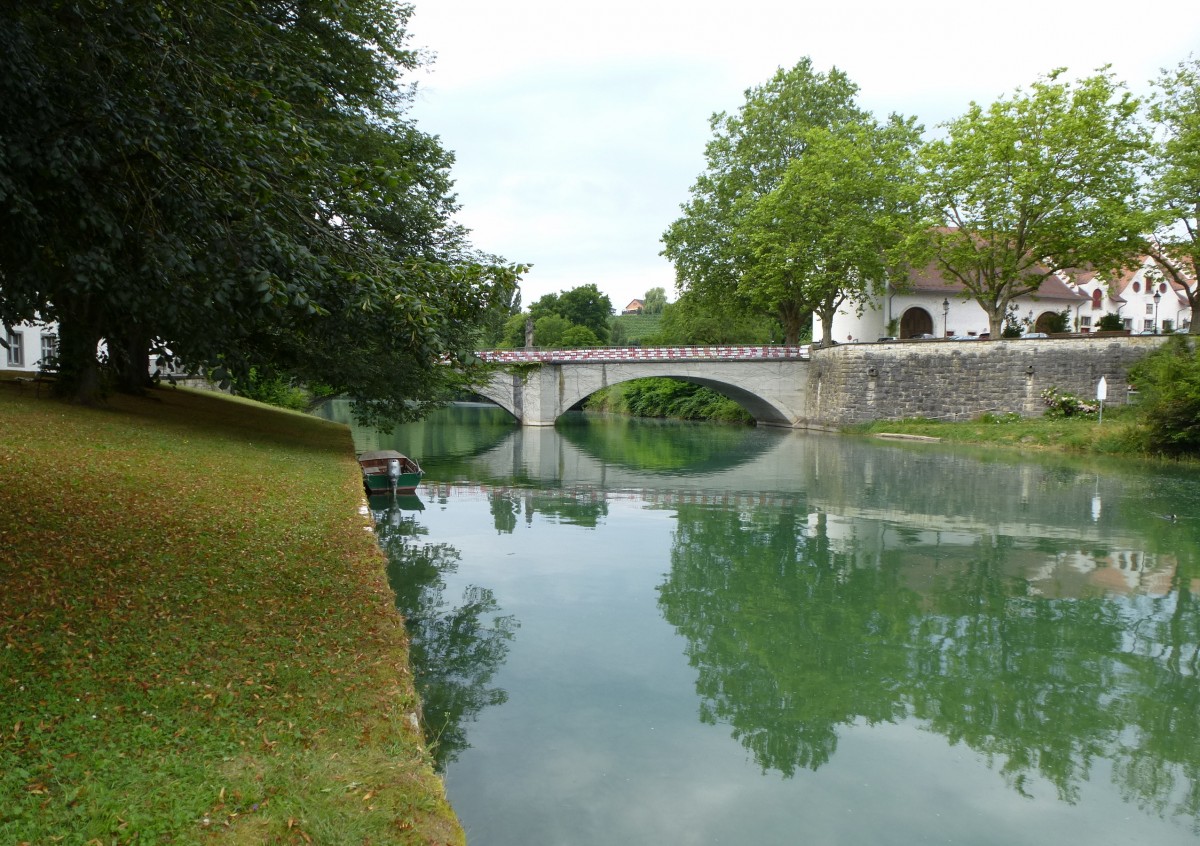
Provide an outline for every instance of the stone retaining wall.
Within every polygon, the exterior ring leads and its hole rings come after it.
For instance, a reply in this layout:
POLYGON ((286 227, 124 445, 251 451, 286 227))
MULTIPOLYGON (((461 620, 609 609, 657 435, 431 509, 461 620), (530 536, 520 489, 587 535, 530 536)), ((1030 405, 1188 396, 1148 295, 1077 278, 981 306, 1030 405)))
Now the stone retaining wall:
POLYGON ((987 341, 941 341, 850 344, 814 351, 809 369, 806 416, 809 425, 836 426, 879 419, 925 418, 959 420, 970 419, 986 412, 1037 416, 1045 411, 1040 392, 1050 387, 1085 398, 1094 398, 1098 380, 1104 375, 1108 386, 1107 405, 1126 403, 1128 368, 1165 340, 1162 336, 1131 337, 1022 339, 987 341))

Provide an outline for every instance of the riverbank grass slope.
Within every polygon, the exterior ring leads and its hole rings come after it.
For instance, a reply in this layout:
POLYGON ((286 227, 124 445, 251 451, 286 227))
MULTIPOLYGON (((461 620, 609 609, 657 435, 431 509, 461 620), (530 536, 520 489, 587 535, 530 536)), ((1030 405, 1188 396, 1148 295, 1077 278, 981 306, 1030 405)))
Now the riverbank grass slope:
POLYGON ((1013 447, 1028 450, 1042 450, 1109 455, 1147 455, 1136 407, 1120 406, 1105 410, 1103 422, 1094 417, 1036 417, 1024 418, 1013 415, 986 415, 974 420, 954 422, 914 418, 896 421, 881 420, 845 427, 842 431, 849 434, 881 435, 899 434, 930 438, 949 443, 1013 447))
POLYGON ((416 844, 464 842, 420 739, 404 632, 361 501, 361 485, 346 427, 216 394, 163 388, 144 398, 112 397, 103 409, 79 408, 37 396, 33 388, 0 378, 0 797, 0 843, 225 843, 416 844))

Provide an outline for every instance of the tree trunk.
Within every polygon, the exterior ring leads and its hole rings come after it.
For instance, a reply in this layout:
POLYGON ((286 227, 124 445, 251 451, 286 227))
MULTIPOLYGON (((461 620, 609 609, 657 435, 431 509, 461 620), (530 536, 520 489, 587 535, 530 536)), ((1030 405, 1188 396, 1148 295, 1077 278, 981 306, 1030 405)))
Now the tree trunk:
POLYGON ((784 332, 784 343, 788 345, 798 344, 803 322, 803 315, 795 303, 784 303, 779 306, 778 316, 784 332))
POLYGON ((827 348, 833 345, 832 327, 832 323, 836 313, 836 308, 832 309, 823 309, 817 312, 822 321, 822 335, 821 346, 827 348))
POLYGON ((134 325, 122 331, 113 331, 108 334, 110 361, 115 374, 117 391, 141 396, 153 383, 149 371, 149 346, 150 340, 147 332, 134 325))
POLYGON ((76 300, 68 298, 64 303, 60 297, 55 303, 59 327, 59 346, 58 375, 55 384, 55 394, 78 404, 95 405, 101 398, 101 384, 97 348, 102 336, 99 317, 89 297, 85 296, 76 300))
POLYGON ((1007 309, 1007 303, 998 303, 990 308, 985 304, 981 302, 979 304, 983 307, 988 318, 990 338, 993 340, 1003 338, 1004 320, 1007 309))

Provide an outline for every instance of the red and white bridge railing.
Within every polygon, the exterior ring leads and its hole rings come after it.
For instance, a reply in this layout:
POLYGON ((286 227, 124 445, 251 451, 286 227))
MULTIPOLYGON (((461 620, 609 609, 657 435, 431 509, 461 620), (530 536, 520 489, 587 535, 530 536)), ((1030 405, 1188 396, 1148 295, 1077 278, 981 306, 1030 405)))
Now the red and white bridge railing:
POLYGON ((689 360, 726 361, 731 360, 751 361, 758 360, 807 360, 809 356, 809 345, 710 345, 677 347, 618 347, 563 349, 522 349, 481 351, 478 358, 491 363, 568 363, 573 362, 604 363, 689 360))

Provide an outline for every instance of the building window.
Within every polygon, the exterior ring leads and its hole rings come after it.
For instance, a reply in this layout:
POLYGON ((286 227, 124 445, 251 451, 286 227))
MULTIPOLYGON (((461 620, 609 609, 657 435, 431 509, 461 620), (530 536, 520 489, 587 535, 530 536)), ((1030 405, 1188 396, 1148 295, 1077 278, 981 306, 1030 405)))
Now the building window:
POLYGON ((1154 311, 1154 304, 1148 302, 1145 306, 1145 314, 1148 316, 1153 315, 1154 311))
POLYGON ((1153 331, 1153 319, 1147 319, 1143 321, 1143 331, 1153 331))
POLYGON ((1134 293, 1140 292, 1141 286, 1139 281, 1134 281, 1132 284, 1132 289, 1134 293))
POLYGON ((1087 315, 1080 315, 1080 328, 1087 329, 1091 327, 1092 320, 1091 316, 1087 315))
POLYGON ((1092 309, 1100 309, 1102 305, 1102 291, 1098 288, 1092 292, 1092 309))
POLYGON ((1133 318, 1124 318, 1122 322, 1124 330, 1132 331, 1133 322, 1133 318))
POLYGON ((1162 332, 1168 334, 1174 331, 1174 326, 1173 321, 1165 318, 1162 322, 1162 332))
POLYGON ((56 363, 58 351, 58 340, 56 335, 50 334, 43 334, 41 337, 41 354, 40 365, 45 366, 56 363))
POLYGON ((9 330, 6 339, 8 345, 7 354, 7 364, 11 367, 24 367, 23 350, 23 338, 21 333, 9 330))

